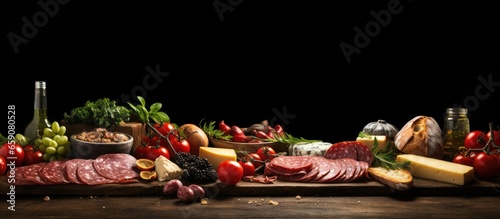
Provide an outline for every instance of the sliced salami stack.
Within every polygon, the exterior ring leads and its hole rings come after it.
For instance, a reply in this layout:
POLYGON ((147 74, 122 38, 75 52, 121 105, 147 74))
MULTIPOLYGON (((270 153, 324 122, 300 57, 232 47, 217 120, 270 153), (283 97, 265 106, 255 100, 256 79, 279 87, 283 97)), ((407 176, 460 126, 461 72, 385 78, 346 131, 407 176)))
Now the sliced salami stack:
POLYGON ((367 177, 369 164, 365 161, 360 161, 350 158, 328 159, 322 156, 277 156, 265 165, 264 175, 271 176, 277 176, 278 180, 297 182, 335 183, 344 182, 352 182, 367 177))
POLYGON ((75 184, 97 185, 115 183, 127 183, 138 182, 138 171, 135 166, 136 159, 132 155, 126 154, 106 154, 94 159, 73 159, 64 161, 60 160, 49 162, 44 162, 16 168, 16 173, 14 185, 44 185, 75 184))

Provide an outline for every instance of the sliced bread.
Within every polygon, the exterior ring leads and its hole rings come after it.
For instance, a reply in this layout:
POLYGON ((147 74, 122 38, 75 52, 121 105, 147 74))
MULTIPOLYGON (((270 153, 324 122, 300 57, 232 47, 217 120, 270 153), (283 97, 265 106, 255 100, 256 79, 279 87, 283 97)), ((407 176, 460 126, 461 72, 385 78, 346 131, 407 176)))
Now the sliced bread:
POLYGON ((402 169, 390 169, 382 167, 368 167, 368 173, 370 178, 397 190, 410 190, 413 186, 413 178, 411 174, 408 170, 402 169))

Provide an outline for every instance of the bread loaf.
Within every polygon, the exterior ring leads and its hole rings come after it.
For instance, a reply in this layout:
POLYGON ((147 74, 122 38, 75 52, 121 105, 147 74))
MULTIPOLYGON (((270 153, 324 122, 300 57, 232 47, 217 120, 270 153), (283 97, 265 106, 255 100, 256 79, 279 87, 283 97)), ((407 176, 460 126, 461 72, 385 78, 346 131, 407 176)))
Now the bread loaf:
POLYGON ((443 142, 442 137, 442 133, 439 125, 432 117, 424 116, 417 116, 405 124, 405 126, 396 134, 395 139, 395 144, 398 149, 402 152, 408 154, 414 154, 433 158, 442 159, 444 155, 443 142))
POLYGON ((410 190, 413 186, 413 178, 411 174, 408 170, 402 169, 390 169, 382 167, 368 167, 368 173, 370 178, 397 190, 410 190))

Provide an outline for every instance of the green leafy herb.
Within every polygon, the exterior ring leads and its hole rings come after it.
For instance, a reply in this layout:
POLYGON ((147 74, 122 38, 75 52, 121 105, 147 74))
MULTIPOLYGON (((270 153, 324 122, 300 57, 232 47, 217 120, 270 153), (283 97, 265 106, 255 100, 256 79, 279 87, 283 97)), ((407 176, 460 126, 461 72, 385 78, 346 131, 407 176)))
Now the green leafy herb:
POLYGON ((222 131, 217 128, 216 129, 215 123, 217 122, 213 121, 209 122, 208 125, 205 121, 202 125, 200 120, 200 126, 205 133, 206 133, 208 137, 217 139, 222 140, 228 140, 228 141, 232 139, 232 137, 231 135, 227 135, 222 131))
POLYGON ((378 142, 377 138, 367 134, 363 132, 360 132, 358 136, 361 137, 365 137, 374 138, 374 144, 372 148, 371 149, 372 153, 374 156, 374 162, 370 165, 375 167, 379 166, 384 167, 390 169, 409 169, 410 162, 397 162, 396 160, 397 154, 396 152, 397 150, 393 141, 388 141, 386 145, 383 149, 379 149, 378 146, 378 142))
POLYGON ((77 124, 77 123, 100 127, 108 127, 114 125, 119 125, 130 120, 130 111, 126 107, 117 105, 115 101, 112 101, 108 98, 104 98, 94 101, 87 101, 84 106, 75 108, 71 110, 69 114, 65 112, 64 115, 64 119, 67 123, 72 124, 77 124))
POLYGON ((146 123, 150 122, 150 120, 154 121, 156 123, 161 124, 165 122, 170 122, 170 118, 169 117, 165 112, 161 111, 162 105, 161 103, 154 103, 150 106, 149 111, 146 107, 146 103, 144 98, 140 96, 137 96, 137 100, 138 99, 140 103, 135 106, 132 103, 128 102, 128 104, 133 111, 132 111, 139 119, 142 123, 146 123))

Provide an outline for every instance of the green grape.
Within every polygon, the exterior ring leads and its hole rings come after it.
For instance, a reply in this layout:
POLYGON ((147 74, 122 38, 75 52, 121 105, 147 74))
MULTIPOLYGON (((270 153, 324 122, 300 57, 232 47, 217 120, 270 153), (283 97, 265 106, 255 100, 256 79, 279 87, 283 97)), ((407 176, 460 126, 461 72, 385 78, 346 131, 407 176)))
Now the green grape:
POLYGON ((43 145, 42 139, 41 138, 37 138, 35 141, 35 146, 41 147, 39 146, 43 145))
POLYGON ((54 121, 51 126, 53 133, 58 133, 60 130, 60 126, 58 122, 56 121, 54 121))
POLYGON ((49 161, 50 162, 57 160, 57 156, 54 154, 50 156, 49 161))
POLYGON ((66 131, 66 127, 64 126, 60 126, 60 129, 57 134, 61 135, 61 136, 65 135, 66 131))
POLYGON ((47 145, 42 144, 38 146, 39 150, 43 153, 47 152, 46 151, 47 145))
POLYGON ((42 140, 42 144, 48 146, 49 146, 49 145, 52 140, 51 138, 47 137, 43 137, 42 140))
POLYGON ((57 142, 61 137, 61 136, 57 134, 56 133, 52 139, 57 142))
POLYGON ((59 155, 63 155, 67 152, 66 151, 65 147, 58 147, 57 150, 57 154, 59 155))
POLYGON ((51 141, 50 141, 48 146, 51 147, 57 148, 58 146, 57 142, 56 141, 51 139, 51 141))
POLYGON ((52 129, 50 128, 45 128, 43 132, 43 136, 45 136, 51 138, 55 135, 52 129))
MULTIPOLYGON (((68 137, 64 135, 62 136, 61 136, 57 139, 54 138, 54 139, 58 144, 59 145, 64 145, 69 142, 68 139, 68 137)), ((58 136, 57 134, 56 136, 58 136)))
POLYGON ((44 161, 49 161, 51 156, 53 155, 46 153, 44 153, 42 157, 44 161))
POLYGON ((57 150, 55 147, 48 146, 45 151, 47 151, 44 153, 51 155, 55 154, 57 150))
POLYGON ((19 133, 15 134, 15 140, 22 145, 24 145, 28 142, 25 136, 19 133))

